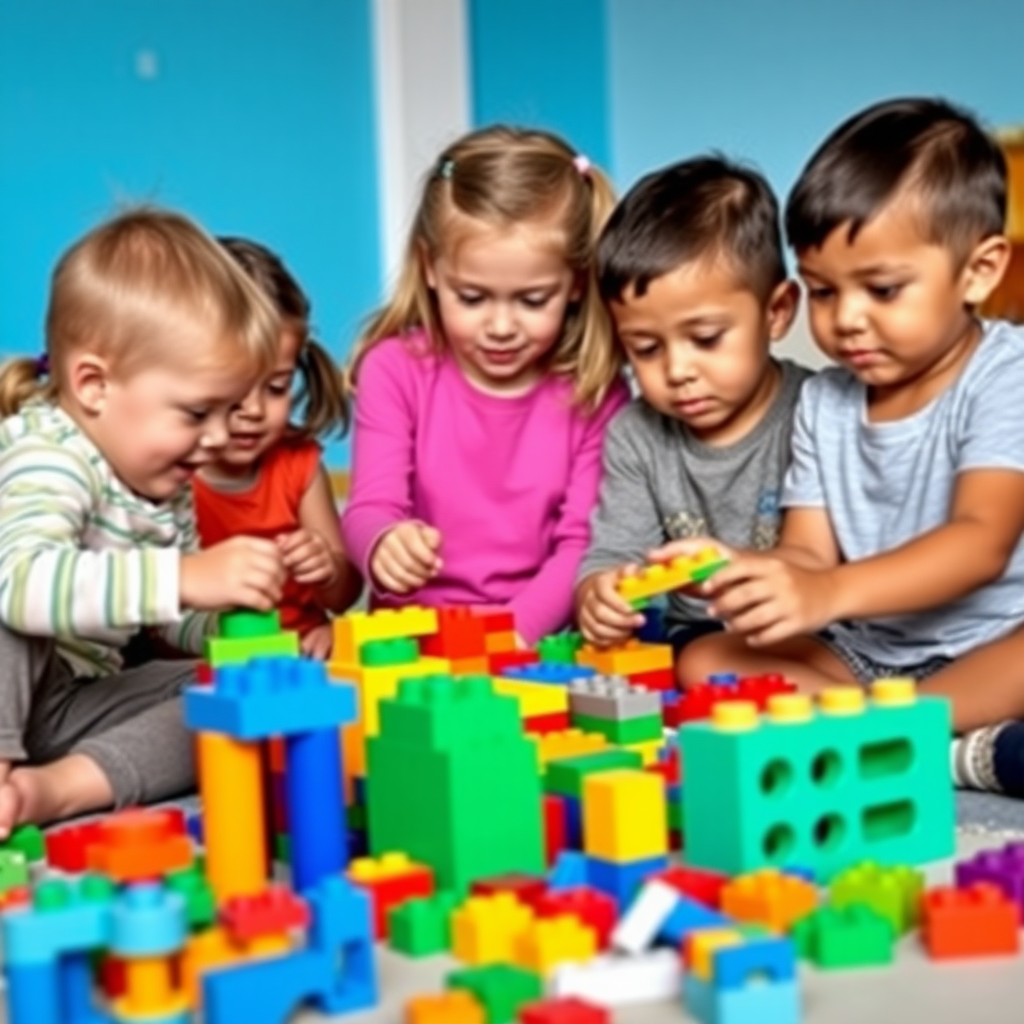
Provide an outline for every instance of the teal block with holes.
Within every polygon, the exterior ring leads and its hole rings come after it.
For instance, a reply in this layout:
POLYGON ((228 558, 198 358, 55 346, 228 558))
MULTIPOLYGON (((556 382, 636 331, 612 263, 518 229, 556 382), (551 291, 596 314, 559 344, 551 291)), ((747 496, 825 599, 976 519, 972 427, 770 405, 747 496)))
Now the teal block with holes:
POLYGON ((735 875, 770 866, 798 866, 812 870, 821 883, 851 865, 868 860, 881 864, 917 864, 954 853, 954 803, 948 763, 951 722, 949 703, 941 698, 918 697, 908 703, 865 702, 863 710, 843 713, 816 706, 809 721, 774 720, 768 715, 757 717, 750 728, 724 729, 707 720, 684 725, 679 732, 684 778, 683 813, 686 823, 686 863, 735 875))

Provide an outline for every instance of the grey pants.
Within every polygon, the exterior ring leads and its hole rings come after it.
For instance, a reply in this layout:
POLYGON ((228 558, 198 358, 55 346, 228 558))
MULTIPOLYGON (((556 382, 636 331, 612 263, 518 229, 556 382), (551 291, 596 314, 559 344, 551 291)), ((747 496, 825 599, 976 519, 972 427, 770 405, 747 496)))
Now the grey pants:
POLYGON ((180 692, 194 681, 194 661, 154 661, 99 680, 76 678, 51 638, 23 636, 0 625, 0 759, 45 765, 69 753, 83 754, 95 761, 110 781, 118 807, 167 798, 195 787, 194 738, 184 725, 180 692))

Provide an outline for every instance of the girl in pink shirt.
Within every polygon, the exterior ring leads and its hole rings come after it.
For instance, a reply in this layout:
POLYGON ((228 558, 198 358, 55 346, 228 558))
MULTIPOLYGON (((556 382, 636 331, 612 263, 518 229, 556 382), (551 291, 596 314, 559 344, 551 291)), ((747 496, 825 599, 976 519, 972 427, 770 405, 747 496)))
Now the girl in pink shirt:
POLYGON ((589 540, 589 518, 597 498, 603 436, 609 420, 628 398, 613 345, 605 343, 611 328, 593 282, 593 244, 615 200, 605 177, 558 138, 544 132, 492 127, 469 134, 445 150, 426 179, 396 290, 357 346, 347 374, 356 402, 351 496, 341 524, 347 550, 373 586, 375 604, 480 605, 505 607, 514 613, 519 634, 528 644, 566 625, 571 615, 574 577, 589 540))

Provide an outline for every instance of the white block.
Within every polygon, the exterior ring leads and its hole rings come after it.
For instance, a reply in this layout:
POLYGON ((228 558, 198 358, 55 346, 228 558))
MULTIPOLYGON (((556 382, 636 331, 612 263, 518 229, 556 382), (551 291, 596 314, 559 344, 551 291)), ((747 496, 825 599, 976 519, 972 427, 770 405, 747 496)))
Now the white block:
POLYGON ((672 913, 679 901, 679 893, 667 884, 656 879, 645 884, 625 915, 619 921, 611 935, 611 943, 614 948, 626 953, 637 954, 650 948, 662 926, 672 913))
POLYGON ((608 1008, 680 998, 682 967, 680 957, 674 950, 662 948, 635 956, 623 957, 611 955, 598 957, 585 964, 565 964, 556 968, 552 981, 552 992, 555 997, 577 996, 608 1008))

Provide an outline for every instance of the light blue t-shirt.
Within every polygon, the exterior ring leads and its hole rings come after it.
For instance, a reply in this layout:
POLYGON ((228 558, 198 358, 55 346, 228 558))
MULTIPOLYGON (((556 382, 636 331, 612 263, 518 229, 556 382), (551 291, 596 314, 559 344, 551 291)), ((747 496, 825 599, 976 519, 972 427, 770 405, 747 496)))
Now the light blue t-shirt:
MULTIPOLYGON (((947 390, 914 415, 898 421, 875 423, 866 421, 866 386, 842 368, 827 369, 804 385, 794 424, 793 459, 783 487, 783 507, 826 507, 843 556, 848 562, 871 557, 898 547, 947 522, 957 474, 972 469, 1008 469, 1024 472, 1024 328, 1001 322, 987 322, 981 342, 958 379, 947 390)), ((924 612, 838 624, 832 629, 838 640, 863 655, 894 668, 918 664, 936 656, 951 658, 1008 633, 1024 621, 1024 541, 1019 542, 1002 578, 953 603, 924 612)), ((971 552, 950 550, 949 559, 971 558, 971 552)))

